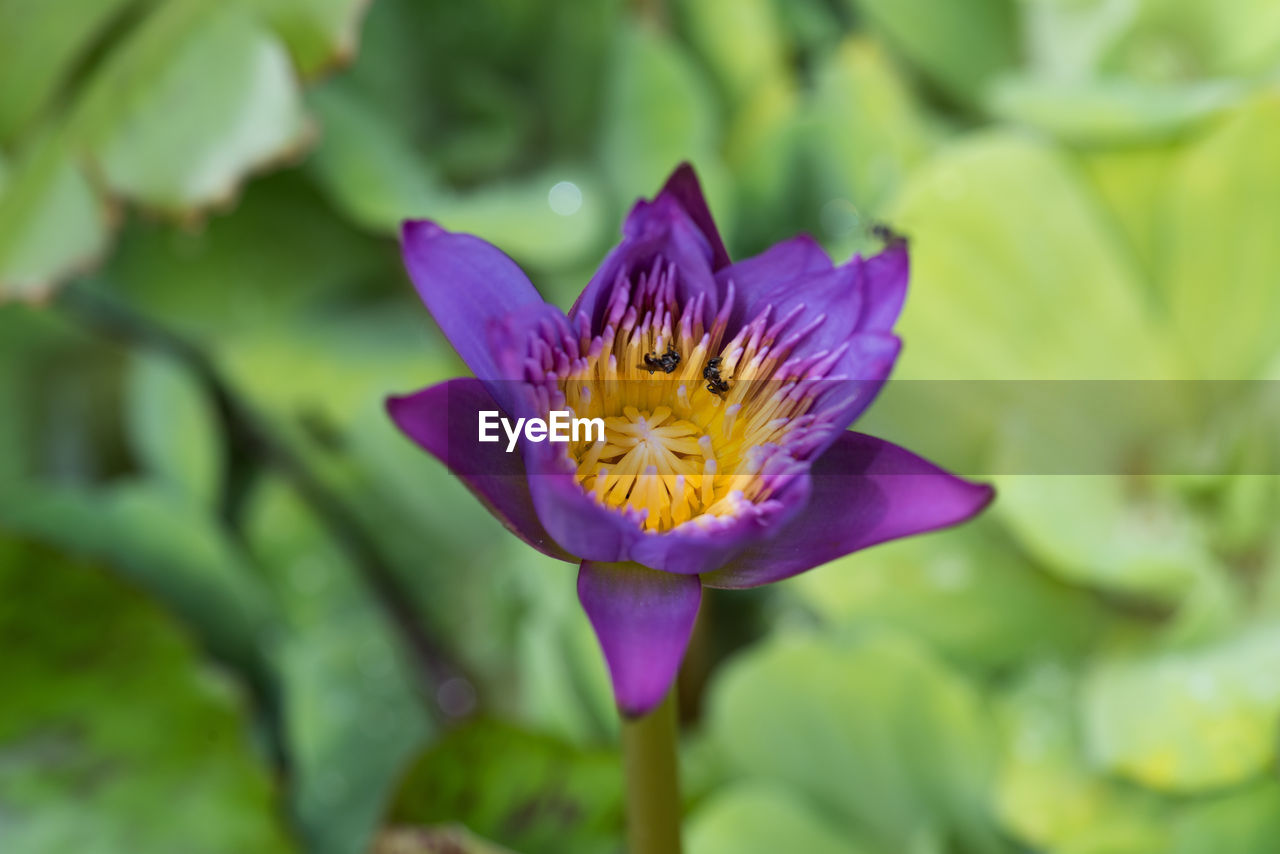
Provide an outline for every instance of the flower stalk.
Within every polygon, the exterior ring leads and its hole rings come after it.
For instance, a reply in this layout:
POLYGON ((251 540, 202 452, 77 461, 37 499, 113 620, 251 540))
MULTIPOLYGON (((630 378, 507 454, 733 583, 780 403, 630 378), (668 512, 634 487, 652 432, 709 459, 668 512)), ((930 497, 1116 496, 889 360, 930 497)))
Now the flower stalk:
POLYGON ((672 689, 661 704, 641 718, 622 717, 622 742, 626 791, 628 854, 680 854, 680 802, 677 765, 677 712, 676 691, 672 689))

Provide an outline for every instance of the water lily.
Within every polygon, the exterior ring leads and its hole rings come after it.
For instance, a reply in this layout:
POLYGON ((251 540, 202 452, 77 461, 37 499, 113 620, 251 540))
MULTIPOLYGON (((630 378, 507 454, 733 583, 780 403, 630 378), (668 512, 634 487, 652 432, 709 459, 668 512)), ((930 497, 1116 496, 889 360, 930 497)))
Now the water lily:
POLYGON ((541 552, 579 564, 578 594, 602 647, 621 712, 641 716, 661 702, 674 680, 691 634, 704 587, 746 588, 778 581, 873 544, 962 522, 990 501, 992 489, 960 479, 892 443, 845 429, 864 411, 888 376, 901 347, 892 329, 904 302, 909 270, 907 244, 895 238, 876 256, 835 265, 814 240, 801 235, 736 264, 729 258, 691 167, 679 167, 653 201, 638 201, 624 223, 623 235, 567 314, 545 301, 515 263, 490 243, 420 219, 403 224, 404 260, 420 297, 476 378, 458 378, 387 402, 390 415, 403 432, 449 467, 511 532, 541 552), (543 418, 555 410, 604 419, 605 436, 564 443, 521 441, 512 453, 505 442, 479 442, 477 423, 495 410, 512 419, 543 418))

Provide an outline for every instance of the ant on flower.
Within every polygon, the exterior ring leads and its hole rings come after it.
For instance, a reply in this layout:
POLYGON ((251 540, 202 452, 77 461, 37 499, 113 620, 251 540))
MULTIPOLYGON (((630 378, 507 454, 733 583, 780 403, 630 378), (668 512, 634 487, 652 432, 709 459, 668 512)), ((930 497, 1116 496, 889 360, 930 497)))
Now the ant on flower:
POLYGON ((668 343, 666 350, 661 357, 653 353, 644 355, 644 363, 641 367, 647 370, 651 374, 658 370, 662 371, 667 374, 673 373, 682 359, 672 344, 668 343))
POLYGON ((888 224, 881 223, 873 223, 869 229, 871 236, 880 241, 887 246, 902 245, 907 243, 907 237, 893 230, 888 224))
POLYGON ((720 376, 720 366, 723 358, 718 356, 710 359, 703 370, 703 378, 708 381, 706 387, 709 392, 722 396, 730 389, 729 383, 720 376))

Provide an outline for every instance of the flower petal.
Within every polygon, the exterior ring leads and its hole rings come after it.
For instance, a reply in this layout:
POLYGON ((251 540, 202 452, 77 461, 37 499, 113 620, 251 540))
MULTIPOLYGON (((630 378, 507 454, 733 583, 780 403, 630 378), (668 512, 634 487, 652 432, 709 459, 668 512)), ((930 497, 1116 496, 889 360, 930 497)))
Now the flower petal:
POLYGON ((866 435, 847 431, 813 464, 812 491, 808 505, 777 537, 743 551, 723 569, 702 577, 708 586, 730 588, 753 587, 781 580, 842 556, 885 541, 949 526, 966 520, 985 508, 995 494, 991 487, 968 482, 895 445, 866 435))
POLYGON ((489 381, 500 380, 503 376, 492 355, 486 330, 491 323, 513 312, 546 304, 516 263, 494 246, 472 235, 448 232, 433 222, 422 220, 409 220, 402 224, 402 253, 407 270, 421 298, 453 347, 478 378, 489 381))
POLYGON ((409 395, 387 398, 387 412, 403 433, 446 465, 512 533, 542 553, 570 562, 577 561, 550 537, 535 511, 522 458, 519 453, 506 453, 504 442, 482 443, 478 441, 478 412, 499 408, 481 382, 470 377, 447 381, 409 395))
POLYGON ((662 533, 645 531, 640 511, 606 506, 584 491, 562 449, 550 443, 525 443, 525 461, 533 502, 543 525, 555 541, 572 553, 586 559, 601 562, 635 562, 667 574, 696 575, 719 568, 746 547, 769 538, 789 522, 805 505, 809 488, 808 465, 790 459, 768 467, 760 476, 769 479, 769 499, 746 507, 737 514, 687 523, 662 533))
POLYGON ((762 253, 735 263, 717 272, 716 277, 723 292, 732 281, 735 297, 734 315, 738 324, 748 322, 759 314, 766 305, 779 303, 795 295, 792 282, 802 277, 833 270, 832 261, 819 244, 809 235, 799 235, 773 245, 762 253))
POLYGON ((697 576, 664 573, 632 564, 602 563, 583 561, 578 578, 578 595, 599 640, 611 676, 616 702, 623 714, 636 717, 646 714, 663 700, 675 680, 692 632, 701 600, 701 584, 697 576))
POLYGON ((859 333, 879 334, 890 333, 903 305, 908 280, 909 264, 905 241, 897 240, 869 260, 856 255, 844 264, 833 267, 823 250, 809 238, 801 236, 776 245, 762 254, 720 271, 716 276, 723 292, 732 281, 734 292, 734 305, 727 334, 733 335, 742 324, 750 322, 768 308, 775 319, 789 316, 798 306, 803 307, 792 323, 792 328, 804 328, 822 318, 792 353, 792 358, 803 358, 813 354, 830 352, 859 333))
POLYGON ((632 548, 644 535, 637 516, 629 516, 617 509, 604 506, 584 491, 576 479, 574 467, 567 459, 561 444, 524 442, 525 466, 530 475, 528 481, 533 503, 541 523, 554 539, 575 555, 594 561, 608 562, 629 560, 632 548))
POLYGON ((789 459, 781 467, 759 476, 768 479, 769 497, 758 504, 748 504, 738 513, 712 519, 703 519, 681 525, 660 534, 650 533, 639 540, 630 550, 630 559, 649 567, 676 574, 700 574, 721 568, 741 551, 776 534, 802 510, 809 497, 810 479, 807 465, 789 459))
POLYGON ((791 449, 799 458, 816 459, 846 433, 848 426, 856 421, 874 400, 888 379, 901 349, 901 340, 889 332, 854 332, 843 344, 844 350, 815 391, 811 412, 819 418, 824 427, 813 430, 806 441, 793 444, 791 449))
POLYGON ((676 294, 679 304, 686 305, 700 294, 706 294, 708 318, 718 310, 719 296, 713 273, 730 261, 690 166, 686 164, 676 170, 653 201, 641 200, 635 204, 622 227, 623 240, 610 252, 569 312, 572 319, 582 312, 590 318, 592 329, 600 329, 604 308, 620 276, 626 276, 650 271, 658 258, 676 267, 676 294))
MULTIPOLYGON (((717 270, 730 264, 730 258, 719 233, 706 201, 692 164, 685 162, 679 165, 665 183, 657 198, 670 197, 678 203, 701 232, 711 251, 712 270, 717 270)), ((640 215, 637 211, 633 211, 632 218, 640 215)), ((624 230, 631 225, 630 219, 624 230)))
POLYGON ((905 299, 910 270, 908 249, 906 240, 899 238, 892 240, 880 253, 862 262, 862 286, 864 297, 864 307, 858 325, 859 331, 891 331, 901 312, 905 299))

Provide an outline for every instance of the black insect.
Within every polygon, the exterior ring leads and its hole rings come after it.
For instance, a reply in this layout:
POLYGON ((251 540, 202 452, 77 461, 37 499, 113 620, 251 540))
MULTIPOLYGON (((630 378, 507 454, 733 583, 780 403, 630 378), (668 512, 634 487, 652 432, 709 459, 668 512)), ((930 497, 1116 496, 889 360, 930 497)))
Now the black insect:
POLYGON ((903 235, 895 231, 889 226, 883 223, 876 223, 871 226, 870 231, 871 235, 887 246, 903 244, 907 243, 907 238, 903 235))
POLYGON ((720 366, 722 362, 722 357, 714 357, 709 360, 702 373, 704 378, 708 381, 706 387, 708 391, 714 394, 722 395, 730 389, 729 383, 720 374, 720 366))
POLYGON ((666 350, 660 357, 653 353, 644 355, 644 364, 641 366, 651 374, 658 370, 668 374, 672 373, 679 365, 681 357, 672 344, 668 343, 666 350))

